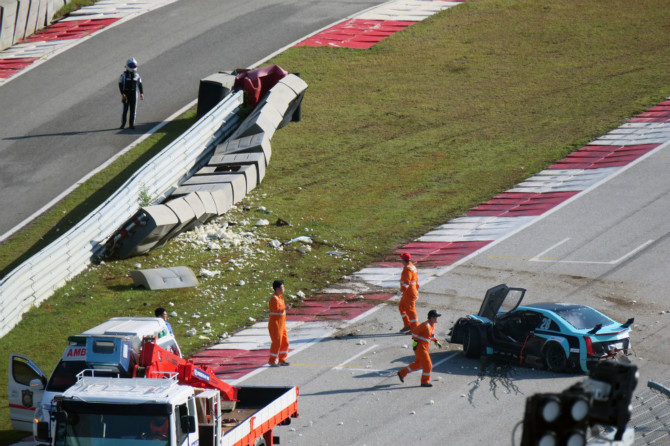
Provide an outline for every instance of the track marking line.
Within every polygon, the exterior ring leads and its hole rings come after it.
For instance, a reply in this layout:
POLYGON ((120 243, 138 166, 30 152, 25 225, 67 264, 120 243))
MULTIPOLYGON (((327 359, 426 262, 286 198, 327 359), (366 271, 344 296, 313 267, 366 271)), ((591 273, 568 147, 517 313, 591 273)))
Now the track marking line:
MULTIPOLYGON (((549 263, 551 262, 555 263, 578 264, 591 264, 614 265, 620 263, 636 254, 638 252, 644 249, 656 240, 648 240, 632 250, 620 257, 616 259, 608 261, 598 261, 576 260, 555 260, 535 258, 529 260, 532 261, 549 263)), ((544 253, 553 248, 559 244, 557 244, 542 253, 544 253)), ((565 241, 570 239, 565 239, 565 241)), ((563 241, 559 243, 560 245, 563 241)))
POLYGON ((350 362, 354 360, 360 356, 374 349, 379 347, 379 345, 375 344, 352 356, 348 359, 340 364, 334 367, 334 370, 340 370, 344 367, 350 362))

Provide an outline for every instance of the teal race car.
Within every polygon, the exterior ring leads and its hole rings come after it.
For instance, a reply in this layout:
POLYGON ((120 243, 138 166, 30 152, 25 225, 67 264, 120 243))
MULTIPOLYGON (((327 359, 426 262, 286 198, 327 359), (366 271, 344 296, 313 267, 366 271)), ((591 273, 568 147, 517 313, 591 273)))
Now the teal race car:
POLYGON ((633 317, 621 324, 587 305, 560 303, 538 303, 521 306, 526 290, 522 288, 512 288, 502 284, 488 290, 478 313, 459 318, 450 331, 448 342, 462 345, 466 357, 477 358, 483 355, 502 358, 519 365, 544 368, 554 372, 574 370, 588 372, 593 365, 601 360, 626 358, 630 353, 630 334, 633 317))

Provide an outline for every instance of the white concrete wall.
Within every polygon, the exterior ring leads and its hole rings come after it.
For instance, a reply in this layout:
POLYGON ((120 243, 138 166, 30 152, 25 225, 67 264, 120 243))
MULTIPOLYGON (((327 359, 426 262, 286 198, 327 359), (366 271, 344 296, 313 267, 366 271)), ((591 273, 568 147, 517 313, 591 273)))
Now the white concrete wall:
POLYGON ((5 49, 49 25, 55 13, 68 2, 72 0, 0 0, 0 50, 5 49))

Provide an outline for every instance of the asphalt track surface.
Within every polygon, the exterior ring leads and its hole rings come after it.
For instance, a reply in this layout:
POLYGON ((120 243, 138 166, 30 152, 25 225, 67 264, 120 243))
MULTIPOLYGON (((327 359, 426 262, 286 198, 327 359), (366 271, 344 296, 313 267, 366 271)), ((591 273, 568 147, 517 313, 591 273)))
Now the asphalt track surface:
MULTIPOLYGON (((666 291, 670 285, 665 254, 670 249, 667 222, 670 205, 670 179, 665 173, 670 166, 670 144, 665 144, 648 156, 513 235, 478 252, 475 256, 421 287, 417 307, 422 321, 431 307, 442 312, 435 334, 442 340, 457 318, 478 310, 486 289, 500 283, 527 288, 526 302, 562 301, 590 304, 620 321, 635 317, 632 360, 639 368, 640 378, 634 395, 648 393, 647 381, 667 381, 670 352, 670 335, 667 330, 670 304, 666 291)), ((336 334, 288 357, 292 367, 263 370, 238 384, 300 385, 300 417, 289 427, 281 427, 282 444, 307 445, 365 445, 410 444, 443 445, 519 445, 522 427, 514 428, 523 419, 526 398, 536 393, 561 392, 586 376, 564 374, 464 358, 458 346, 446 346, 441 350, 431 347, 434 388, 419 388, 420 371, 410 374, 402 384, 395 373, 413 359, 409 337, 398 333, 401 324, 395 303, 390 302, 351 324, 342 324, 336 334)), ((634 445, 649 444, 638 434, 634 445)), ((633 397, 633 408, 639 407, 642 401, 633 397)))
MULTIPOLYGON (((667 144, 592 189, 552 211, 519 232, 490 246, 421 287, 418 307, 421 319, 433 307, 443 314, 436 333, 441 340, 458 317, 477 311, 486 289, 499 283, 528 288, 527 302, 560 301, 582 302, 600 309, 621 321, 633 316, 637 319, 633 333, 634 361, 642 374, 635 394, 645 391, 647 380, 663 381, 667 376, 670 347, 666 319, 670 304, 666 291, 670 281, 667 274, 668 230, 670 148, 667 144)), ((500 445, 519 444, 521 429, 514 426, 522 419, 526 397, 539 392, 560 392, 584 377, 466 359, 456 346, 433 351, 433 389, 419 388, 419 372, 410 374, 403 385, 395 373, 413 359, 410 337, 398 334, 400 321, 395 302, 387 302, 352 322, 332 323, 335 334, 292 352, 290 368, 262 368, 239 381, 237 385, 300 385, 300 417, 289 426, 276 429, 284 444, 305 445, 375 445, 419 443, 430 445, 500 445)), ((132 52, 142 63, 140 71, 147 85, 147 99, 158 90, 166 103, 165 117, 194 98, 198 82, 188 83, 217 70, 252 64, 277 49, 269 47, 249 55, 240 49, 227 56, 234 64, 214 62, 197 74, 191 63, 187 63, 182 100, 172 100, 168 86, 152 85, 155 77, 171 84, 184 74, 170 65, 175 60, 168 50, 158 59, 147 52, 132 52)), ((106 70, 93 70, 110 79, 104 86, 105 94, 93 91, 87 107, 95 106, 94 97, 106 104, 96 130, 72 131, 41 130, 13 142, 39 140, 46 138, 88 141, 108 137, 123 148, 138 135, 117 132, 119 102, 114 83, 130 48, 109 50, 106 70)), ((118 42, 124 40, 119 30, 136 33, 140 24, 150 27, 184 11, 180 1, 111 30, 118 42)), ((184 35, 198 35, 179 46, 178 54, 189 56, 195 45, 213 45, 217 40, 184 24, 171 28, 184 35)), ((140 112, 140 132, 159 122, 156 106, 146 102, 140 112)), ((334 21, 330 19, 320 21, 313 18, 312 29, 287 37, 280 47, 334 21)), ((56 58, 67 58, 91 44, 94 55, 103 47, 92 39, 56 58)), ((49 68, 49 62, 13 81, 8 86, 49 68)), ((77 153, 64 152, 71 162, 88 154, 80 146, 77 153)), ((99 143, 97 150, 115 154, 112 144, 99 143)), ((218 36, 236 36, 236 31, 215 29, 218 36)), ((89 117, 77 111, 79 125, 83 126, 89 117)), ((52 108, 67 96, 47 99, 52 108)), ((343 17, 370 5, 357 4, 343 17)), ((87 84, 85 69, 74 77, 87 84)), ((6 100, 7 85, 0 88, 0 101, 6 100)), ((73 177, 75 181, 87 170, 82 167, 73 177)), ((75 104, 69 105, 67 114, 75 115, 75 104)), ((289 22, 295 14, 283 16, 289 22)))
POLYGON ((181 0, 125 22, 88 39, 0 86, 0 236, 8 232, 148 131, 197 98, 199 80, 218 71, 249 67, 286 46, 334 22, 382 2, 378 1, 283 1, 181 0), (135 130, 119 130, 121 107, 117 81, 129 56, 139 60, 139 71, 144 81, 145 100, 140 102, 135 130))

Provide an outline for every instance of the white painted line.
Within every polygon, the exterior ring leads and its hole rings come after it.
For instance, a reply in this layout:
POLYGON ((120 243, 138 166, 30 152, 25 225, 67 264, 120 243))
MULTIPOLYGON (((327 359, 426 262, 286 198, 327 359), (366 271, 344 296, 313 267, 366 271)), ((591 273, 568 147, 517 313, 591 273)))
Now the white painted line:
POLYGON ((375 344, 360 352, 359 352, 343 362, 333 368, 335 370, 341 370, 345 365, 354 360, 360 356, 380 346, 375 344))
POLYGON ((439 361, 434 363, 433 365, 433 369, 434 369, 438 366, 452 359, 459 353, 461 353, 459 351, 455 351, 451 354, 446 356, 446 357, 439 361))
POLYGON ((529 260, 533 261, 551 263, 581 264, 593 264, 614 265, 622 262, 628 258, 634 255, 638 252, 642 250, 654 242, 656 240, 648 240, 648 241, 640 245, 634 249, 617 259, 609 261, 593 261, 567 260, 563 260, 541 259, 535 258, 529 260))
POLYGON ((561 241, 553 245, 540 253, 534 257, 529 260, 532 261, 539 261, 544 260, 544 255, 548 252, 552 250, 566 242, 570 240, 570 238, 566 238, 561 241))
POLYGON ((355 323, 362 319, 363 319, 377 311, 387 304, 383 302, 377 305, 376 305, 365 312, 348 321, 348 325, 354 324, 355 323))

